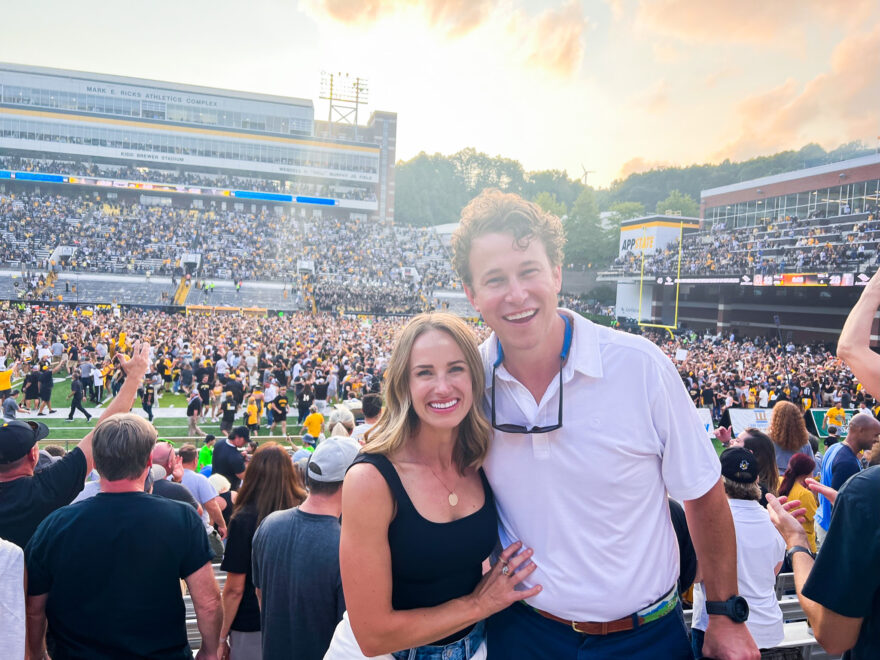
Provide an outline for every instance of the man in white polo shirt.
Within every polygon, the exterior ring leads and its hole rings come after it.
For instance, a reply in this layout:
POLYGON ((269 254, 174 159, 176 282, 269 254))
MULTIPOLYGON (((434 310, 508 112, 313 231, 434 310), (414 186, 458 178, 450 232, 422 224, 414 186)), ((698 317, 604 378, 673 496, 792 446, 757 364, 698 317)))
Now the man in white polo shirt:
POLYGON ((665 495, 683 500, 709 600, 709 618, 704 645, 705 654, 718 659, 757 659, 760 654, 744 624, 743 600, 737 596, 736 547, 733 524, 721 482, 719 461, 673 364, 656 346, 643 338, 600 327, 567 310, 556 309, 561 280, 563 229, 558 219, 515 195, 486 190, 466 207, 453 238, 453 261, 470 301, 495 333, 480 347, 486 369, 486 394, 494 435, 484 467, 495 494, 502 546, 518 540, 533 550, 537 570, 522 584, 543 586, 542 593, 491 618, 487 627, 492 657, 575 659, 604 658, 692 658, 677 599, 678 549, 665 495))

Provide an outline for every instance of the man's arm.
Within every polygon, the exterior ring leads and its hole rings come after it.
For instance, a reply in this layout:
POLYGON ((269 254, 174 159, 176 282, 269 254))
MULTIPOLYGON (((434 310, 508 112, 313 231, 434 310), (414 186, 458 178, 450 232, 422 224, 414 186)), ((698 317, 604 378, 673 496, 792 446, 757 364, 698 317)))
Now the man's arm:
MULTIPOLYGON (((135 342, 132 359, 119 353, 119 363, 126 376, 122 386, 117 394, 101 415, 95 427, 96 428, 106 419, 116 414, 129 412, 135 399, 138 387, 146 372, 149 362, 148 358, 150 349, 149 343, 135 342)), ((86 457, 87 467, 87 472, 91 472, 94 466, 92 452, 92 444, 94 429, 77 445, 86 457)))
POLYGON ((227 535, 227 530, 225 521, 223 517, 221 504, 225 506, 225 501, 220 497, 218 496, 204 503, 204 507, 207 512, 212 523, 216 526, 221 538, 225 539, 227 535))
POLYGON ((215 657, 219 649, 220 631, 223 620, 223 611, 221 603, 220 592, 213 570, 212 564, 208 561, 200 568, 185 578, 192 600, 196 616, 198 628, 202 638, 202 642, 199 654, 203 651, 209 657, 215 657))
MULTIPOLYGON (((736 543, 733 521, 720 478, 709 491, 698 499, 684 501, 684 505, 689 529, 696 552, 707 600, 712 601, 724 601, 738 593, 736 543)), ((745 624, 734 622, 725 615, 709 615, 709 622, 705 632, 704 655, 722 660, 758 660, 760 653, 745 624)))
POLYGON ((45 656, 46 651, 45 638, 47 623, 45 611, 48 593, 27 597, 26 608, 27 626, 26 624, 27 656, 28 660, 42 660, 45 656))
MULTIPOLYGON (((812 570, 815 560, 808 553, 798 552, 791 557, 796 592, 800 604, 812 627, 814 635, 821 646, 832 655, 841 654, 855 646, 864 618, 859 618, 843 616, 804 596, 802 590, 812 570)), ((800 505, 796 499, 788 504, 768 493, 768 510, 771 520, 785 540, 787 550, 797 545, 809 547, 808 539, 805 531, 789 510, 800 505)))
POLYGON ((838 341, 837 356, 850 367, 854 375, 863 385, 867 392, 875 396, 880 396, 880 356, 872 351, 870 347, 871 330, 876 311, 880 305, 880 270, 877 271, 865 287, 858 301, 848 316, 838 341))

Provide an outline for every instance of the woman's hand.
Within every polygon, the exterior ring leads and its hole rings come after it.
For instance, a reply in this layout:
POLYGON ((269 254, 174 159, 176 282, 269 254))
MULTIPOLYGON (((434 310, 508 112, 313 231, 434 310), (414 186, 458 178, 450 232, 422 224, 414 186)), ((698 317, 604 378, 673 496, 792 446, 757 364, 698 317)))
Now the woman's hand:
POLYGON ((522 542, 518 541, 508 546, 501 554, 498 562, 484 576, 471 595, 485 618, 504 609, 517 601, 532 597, 541 592, 543 586, 537 585, 527 590, 517 590, 516 587, 538 567, 530 559, 533 553, 532 549, 526 549, 521 552, 522 542))

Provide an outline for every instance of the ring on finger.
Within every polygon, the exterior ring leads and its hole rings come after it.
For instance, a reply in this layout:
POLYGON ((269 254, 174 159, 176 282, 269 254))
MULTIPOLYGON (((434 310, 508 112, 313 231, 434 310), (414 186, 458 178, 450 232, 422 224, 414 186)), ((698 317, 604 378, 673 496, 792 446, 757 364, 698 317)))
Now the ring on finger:
POLYGON ((506 561, 501 570, 502 575, 509 576, 510 572, 510 568, 506 561))

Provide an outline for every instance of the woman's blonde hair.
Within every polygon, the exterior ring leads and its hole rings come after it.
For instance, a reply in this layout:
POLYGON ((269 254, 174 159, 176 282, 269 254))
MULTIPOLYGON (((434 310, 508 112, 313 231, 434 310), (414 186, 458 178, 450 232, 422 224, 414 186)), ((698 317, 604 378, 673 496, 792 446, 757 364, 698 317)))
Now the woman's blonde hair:
POLYGON ((366 453, 392 454, 401 448, 418 427, 419 421, 411 401, 410 384, 410 358, 415 341, 424 333, 434 330, 444 332, 451 337, 462 351, 470 373, 473 396, 473 404, 458 427, 458 437, 453 450, 453 461, 461 474, 468 467, 480 467, 488 449, 490 427, 483 411, 485 383, 482 362, 473 332, 459 317, 446 313, 421 313, 409 321, 397 338, 385 376, 385 406, 376 424, 366 435, 367 442, 362 451, 366 453))

